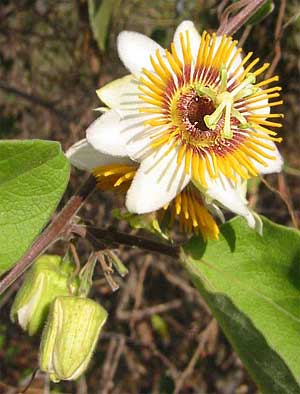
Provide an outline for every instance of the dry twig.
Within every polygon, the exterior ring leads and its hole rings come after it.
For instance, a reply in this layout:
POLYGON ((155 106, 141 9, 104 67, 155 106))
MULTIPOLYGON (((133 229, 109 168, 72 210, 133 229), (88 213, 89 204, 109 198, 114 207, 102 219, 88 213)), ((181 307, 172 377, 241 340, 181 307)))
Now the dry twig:
POLYGON ((275 55, 271 64, 265 76, 266 79, 270 78, 273 74, 280 60, 281 56, 281 43, 280 43, 282 32, 283 21, 285 13, 286 5, 286 0, 281 0, 280 2, 280 6, 278 15, 276 23, 274 38, 275 43, 274 48, 275 55))

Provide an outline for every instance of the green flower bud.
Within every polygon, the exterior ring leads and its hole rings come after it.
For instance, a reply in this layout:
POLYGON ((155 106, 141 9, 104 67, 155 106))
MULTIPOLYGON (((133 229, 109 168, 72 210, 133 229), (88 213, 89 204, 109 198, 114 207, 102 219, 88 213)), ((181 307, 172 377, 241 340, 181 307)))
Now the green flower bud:
POLYGON ((72 296, 61 296, 56 298, 51 307, 47 322, 43 332, 40 350, 40 369, 48 373, 52 382, 57 382, 61 380, 75 380, 86 370, 99 336, 101 329, 107 318, 107 311, 97 303, 90 299, 72 296))
POLYGON ((12 322, 18 322, 23 329, 30 335, 34 335, 40 328, 42 328, 47 317, 50 305, 55 298, 60 295, 69 295, 68 283, 72 269, 72 265, 63 261, 60 256, 55 256, 45 255, 38 258, 26 275, 22 286, 19 290, 12 306, 10 315, 12 322))

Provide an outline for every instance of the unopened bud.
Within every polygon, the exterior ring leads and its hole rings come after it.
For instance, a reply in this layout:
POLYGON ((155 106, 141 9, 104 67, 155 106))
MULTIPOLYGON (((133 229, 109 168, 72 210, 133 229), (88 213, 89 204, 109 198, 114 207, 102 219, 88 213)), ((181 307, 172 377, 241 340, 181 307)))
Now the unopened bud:
POLYGON ((47 322, 43 332, 40 353, 40 369, 45 372, 49 373, 50 379, 55 382, 62 380, 75 380, 86 370, 99 336, 101 329, 105 322, 107 317, 107 311, 97 303, 90 299, 72 296, 56 297, 51 307, 47 322))
POLYGON ((28 272, 22 286, 19 290, 12 306, 10 315, 13 322, 18 322, 23 329, 30 335, 34 335, 40 328, 42 328, 47 317, 50 305, 55 298, 60 295, 69 295, 68 283, 72 269, 71 264, 63 262, 62 258, 59 256, 44 255, 37 259, 33 266, 28 272))

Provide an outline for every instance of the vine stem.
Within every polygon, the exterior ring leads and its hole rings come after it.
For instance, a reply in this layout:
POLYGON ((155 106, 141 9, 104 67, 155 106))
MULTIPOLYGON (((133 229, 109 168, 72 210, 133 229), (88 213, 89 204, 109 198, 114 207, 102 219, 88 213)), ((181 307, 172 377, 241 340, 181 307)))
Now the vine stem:
POLYGON ((0 295, 12 284, 31 266, 35 259, 41 255, 48 247, 64 234, 68 233, 73 221, 75 215, 87 199, 95 189, 96 183, 93 176, 89 176, 89 178, 85 181, 74 195, 70 199, 64 207, 53 219, 49 225, 36 240, 25 254, 16 264, 11 270, 0 282, 0 295))
POLYGON ((86 226, 78 225, 74 224, 71 229, 71 232, 83 238, 85 238, 97 249, 101 249, 106 248, 106 246, 114 247, 115 246, 124 245, 132 247, 138 247, 142 249, 150 252, 154 252, 165 255, 170 257, 179 258, 180 250, 179 246, 173 246, 169 244, 158 242, 147 238, 126 233, 118 231, 112 228, 105 229, 93 226, 86 226))
POLYGON ((217 35, 221 35, 225 34, 230 35, 234 34, 237 30, 243 26, 247 21, 258 9, 266 0, 251 0, 247 6, 246 6, 239 12, 228 21, 227 22, 227 18, 223 23, 221 23, 217 31, 217 35))

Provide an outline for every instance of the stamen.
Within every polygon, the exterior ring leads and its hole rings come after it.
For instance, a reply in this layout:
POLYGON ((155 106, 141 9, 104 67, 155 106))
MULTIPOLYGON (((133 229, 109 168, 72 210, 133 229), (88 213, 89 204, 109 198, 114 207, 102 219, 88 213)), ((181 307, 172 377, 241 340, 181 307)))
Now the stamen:
POLYGON ((236 78, 242 68, 247 61, 252 57, 253 53, 254 52, 249 52, 238 66, 234 71, 233 74, 234 77, 236 78))
POLYGON ((269 84, 275 81, 277 81, 275 82, 279 81, 279 76, 277 75, 273 77, 268 79, 256 84, 255 86, 257 87, 261 87, 269 84))
POLYGON ((179 149, 177 156, 177 164, 180 166, 184 156, 184 154, 186 150, 186 146, 184 143, 179 149))
POLYGON ((186 150, 185 163, 185 172, 186 174, 190 174, 191 165, 192 155, 193 157, 193 152, 191 148, 189 148, 186 150))
POLYGON ((149 80, 159 87, 163 89, 165 88, 165 85, 161 79, 156 77, 154 74, 149 71, 145 69, 142 69, 143 73, 147 76, 149 80))
POLYGON ((264 72, 268 67, 269 69, 270 64, 269 63, 265 63, 264 65, 253 73, 256 77, 257 76, 264 72))
MULTIPOLYGON (((259 61, 261 59, 257 58, 251 62, 246 68, 243 72, 237 79, 240 83, 244 78, 250 71, 259 61)), ((254 75, 256 74, 254 73, 253 73, 254 75)))
POLYGON ((165 54, 166 52, 167 59, 172 69, 177 76, 181 76, 182 75, 182 71, 178 64, 174 59, 170 53, 166 50, 165 54))
POLYGON ((283 104, 283 100, 280 100, 280 101, 268 103, 268 104, 263 105, 255 107, 253 107, 249 106, 248 109, 252 111, 255 110, 271 107, 281 105, 283 104))

